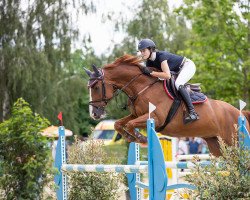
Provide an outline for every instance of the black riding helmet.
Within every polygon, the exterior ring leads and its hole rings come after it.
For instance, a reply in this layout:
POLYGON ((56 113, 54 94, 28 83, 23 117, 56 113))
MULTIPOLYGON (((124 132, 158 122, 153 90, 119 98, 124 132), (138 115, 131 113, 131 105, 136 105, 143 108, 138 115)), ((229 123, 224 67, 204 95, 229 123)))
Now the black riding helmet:
POLYGON ((139 42, 138 47, 138 49, 139 51, 144 49, 149 48, 155 49, 156 47, 155 43, 153 41, 149 39, 143 39, 139 42))

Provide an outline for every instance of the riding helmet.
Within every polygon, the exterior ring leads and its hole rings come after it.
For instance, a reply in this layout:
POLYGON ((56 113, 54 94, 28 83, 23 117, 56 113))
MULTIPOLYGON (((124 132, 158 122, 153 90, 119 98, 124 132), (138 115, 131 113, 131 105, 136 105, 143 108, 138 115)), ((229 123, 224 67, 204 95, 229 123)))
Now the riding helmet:
POLYGON ((148 48, 156 48, 156 46, 154 42, 150 39, 143 39, 139 42, 138 46, 138 50, 142 50, 148 48))

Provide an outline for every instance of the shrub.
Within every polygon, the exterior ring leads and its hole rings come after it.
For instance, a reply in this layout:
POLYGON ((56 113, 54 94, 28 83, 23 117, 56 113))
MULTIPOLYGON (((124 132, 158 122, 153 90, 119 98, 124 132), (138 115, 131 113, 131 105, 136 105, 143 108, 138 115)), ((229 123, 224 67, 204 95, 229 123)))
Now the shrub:
MULTIPOLYGON (((69 188, 69 200, 76 200, 74 199, 83 200, 97 200, 118 200, 119 195, 122 191, 120 188, 124 177, 122 174, 112 173, 93 173, 85 172, 87 173, 68 172, 69 188)), ((91 140, 82 143, 81 141, 77 140, 69 149, 68 154, 68 163, 77 164, 105 164, 118 163, 118 161, 113 157, 109 155, 104 151, 102 142, 91 140)))
POLYGON ((200 167, 197 163, 195 163, 196 167, 192 170, 192 174, 186 176, 186 180, 197 187, 197 190, 190 192, 190 199, 199 199, 203 200, 210 199, 217 200, 225 199, 229 200, 250 199, 250 151, 238 147, 238 142, 235 141, 233 146, 227 146, 221 139, 220 141, 222 156, 218 158, 211 158, 211 165, 204 168, 200 167), (218 167, 218 163, 220 163, 218 167))
POLYGON ((48 169, 52 166, 47 166, 49 155, 48 140, 39 133, 40 130, 48 126, 49 123, 47 119, 42 118, 37 114, 33 114, 29 106, 29 104, 22 99, 18 99, 14 106, 13 106, 11 118, 0 124, 0 153, 1 167, 0 187, 4 199, 37 199, 41 194, 46 175, 48 174, 48 169))

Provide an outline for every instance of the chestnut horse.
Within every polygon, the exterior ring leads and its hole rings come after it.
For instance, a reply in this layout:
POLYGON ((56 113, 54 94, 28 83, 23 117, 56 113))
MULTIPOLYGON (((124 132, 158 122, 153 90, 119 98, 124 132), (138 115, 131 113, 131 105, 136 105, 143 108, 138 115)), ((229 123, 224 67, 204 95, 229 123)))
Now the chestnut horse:
MULTIPOLYGON (((124 55, 116 60, 112 63, 105 66, 101 69, 97 69, 97 67, 93 66, 94 73, 86 69, 85 70, 90 77, 88 84, 90 95, 90 100, 89 104, 91 117, 95 119, 99 119, 103 117, 105 113, 104 109, 108 102, 117 94, 117 90, 123 91, 128 96, 130 104, 129 106, 131 114, 115 122, 115 129, 130 142, 147 143, 147 138, 139 132, 134 130, 137 128, 145 129, 148 116, 148 106, 150 102, 156 105, 156 110, 150 115, 153 119, 154 117, 156 129, 163 125, 173 102, 173 100, 168 97, 163 88, 163 82, 154 77, 152 77, 142 74, 140 62, 139 58, 129 55, 124 55)), ((184 125, 183 120, 183 112, 184 104, 182 103, 174 117, 161 133, 161 134, 175 137, 200 137, 205 140, 211 153, 216 156, 221 155, 218 140, 218 136, 222 138, 228 145, 232 144, 233 135, 236 134, 235 124, 237 124, 237 120, 240 113, 238 109, 227 103, 219 100, 208 99, 208 100, 201 104, 195 105, 195 109, 199 115, 200 119, 189 124, 184 125)), ((250 111, 245 111, 244 113, 247 117, 249 122, 250 111)), ((247 123, 247 128, 249 131, 249 123, 247 123)))

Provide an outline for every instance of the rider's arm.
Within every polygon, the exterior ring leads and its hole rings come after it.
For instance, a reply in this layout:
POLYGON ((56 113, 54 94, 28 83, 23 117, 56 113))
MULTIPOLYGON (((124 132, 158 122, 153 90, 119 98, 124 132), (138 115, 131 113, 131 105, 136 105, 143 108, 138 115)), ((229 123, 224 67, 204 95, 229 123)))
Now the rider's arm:
POLYGON ((149 74, 155 77, 161 78, 163 79, 167 79, 167 80, 171 78, 170 70, 168 65, 167 60, 164 60, 161 64, 161 66, 162 72, 158 72, 154 71, 151 73, 149 74))

